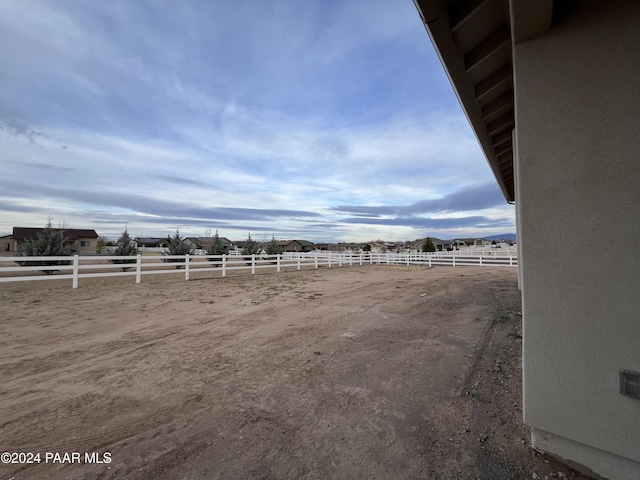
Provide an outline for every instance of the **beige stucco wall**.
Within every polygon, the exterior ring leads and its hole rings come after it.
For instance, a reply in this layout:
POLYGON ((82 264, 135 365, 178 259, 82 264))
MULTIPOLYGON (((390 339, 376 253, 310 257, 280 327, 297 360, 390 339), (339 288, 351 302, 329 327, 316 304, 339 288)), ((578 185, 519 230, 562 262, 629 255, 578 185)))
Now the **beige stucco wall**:
POLYGON ((514 56, 516 99, 518 217, 521 276, 524 322, 524 421, 537 430, 533 440, 536 446, 581 463, 608 478, 640 479, 640 401, 619 394, 618 379, 619 369, 640 370, 640 53, 640 2, 574 2, 581 7, 566 20, 537 38, 515 46, 514 56))
POLYGON ((74 242, 78 254, 89 253, 96 253, 97 239, 91 238, 82 238, 74 242), (81 246, 81 242, 88 242, 88 246, 81 246))

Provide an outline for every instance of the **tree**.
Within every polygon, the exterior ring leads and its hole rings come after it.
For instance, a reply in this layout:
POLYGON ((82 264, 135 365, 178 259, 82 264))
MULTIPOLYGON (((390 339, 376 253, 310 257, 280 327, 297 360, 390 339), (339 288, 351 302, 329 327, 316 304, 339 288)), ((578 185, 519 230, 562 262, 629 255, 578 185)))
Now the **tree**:
POLYGON ((104 253, 106 245, 106 240, 105 238, 100 236, 97 240, 96 249, 96 254, 100 254, 104 253))
POLYGON ((249 256, 259 253, 261 249, 260 245, 256 241, 252 239, 250 232, 248 238, 244 243, 242 250, 242 255, 249 256))
POLYGON ((269 255, 277 255, 282 253, 282 247, 275 238, 276 237, 272 237, 271 241, 268 243, 265 249, 265 253, 269 255))
POLYGON ((206 247, 206 255, 222 255, 227 253, 227 247, 219 236, 217 229, 214 236, 210 238, 210 240, 206 247))
MULTIPOLYGON (((220 238, 217 229, 215 235, 211 237, 206 247, 206 255, 223 255, 227 253, 227 247, 220 238)), ((215 262, 219 259, 213 258, 207 259, 211 262, 215 262)), ((210 234, 210 229, 206 232, 210 234)))
POLYGON ((362 248, 363 252, 370 252, 372 247, 371 246, 369 243, 366 243, 362 248))
MULTIPOLYGON (((125 257, 136 256, 138 253, 135 242, 131 238, 128 233, 127 228, 121 235, 116 243, 116 247, 113 256, 121 256, 125 257)), ((131 264, 136 262, 136 259, 112 259, 110 263, 117 264, 131 264)), ((123 265, 122 270, 125 271, 131 267, 124 267, 123 265)))
POLYGON ((435 252, 436 248, 432 241, 431 240, 428 236, 422 246, 422 252, 435 252))
MULTIPOLYGON (((64 231, 62 228, 56 229, 52 228, 51 218, 49 218, 45 228, 37 234, 36 238, 27 239, 21 244, 18 256, 73 256, 76 252, 76 247, 70 244, 64 235, 64 231)), ((23 266, 43 266, 68 265, 72 262, 68 260, 45 260, 41 261, 26 261, 16 262, 23 266)), ((42 270, 45 274, 51 275, 58 270, 52 269, 42 270)))
MULTIPOLYGON (((165 255, 179 255, 184 256, 191 253, 192 249, 187 245, 184 238, 180 234, 178 229, 175 234, 176 235, 167 237, 166 242, 168 253, 165 255)), ((181 262, 183 259, 171 259, 167 258, 162 260, 165 262, 181 262)), ((180 266, 175 267, 180 269, 180 266)))
MULTIPOLYGON (((279 244, 275 237, 272 237, 271 241, 267 245, 265 248, 265 253, 270 256, 269 259, 272 260, 277 260, 276 255, 281 254, 283 249, 279 244)), ((271 263, 278 263, 275 261, 271 263)))

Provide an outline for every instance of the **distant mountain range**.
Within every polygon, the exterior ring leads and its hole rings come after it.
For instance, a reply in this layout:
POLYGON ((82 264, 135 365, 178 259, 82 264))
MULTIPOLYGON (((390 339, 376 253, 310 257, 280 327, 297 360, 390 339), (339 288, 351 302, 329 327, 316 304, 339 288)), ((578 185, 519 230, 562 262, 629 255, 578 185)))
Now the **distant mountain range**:
POLYGON ((511 233, 508 233, 504 234, 482 237, 486 240, 493 241, 493 240, 500 241, 502 240, 507 241, 516 242, 516 234, 511 233))

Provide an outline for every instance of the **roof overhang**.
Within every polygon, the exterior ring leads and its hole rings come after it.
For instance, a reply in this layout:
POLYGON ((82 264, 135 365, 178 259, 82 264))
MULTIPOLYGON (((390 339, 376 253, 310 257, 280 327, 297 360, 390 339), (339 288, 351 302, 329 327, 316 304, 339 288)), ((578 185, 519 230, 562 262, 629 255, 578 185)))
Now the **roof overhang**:
POLYGON ((554 0, 521 0, 509 2, 505 0, 413 0, 453 87, 507 201, 515 202, 515 185, 513 159, 513 131, 515 127, 513 45, 531 38, 550 28, 554 0))

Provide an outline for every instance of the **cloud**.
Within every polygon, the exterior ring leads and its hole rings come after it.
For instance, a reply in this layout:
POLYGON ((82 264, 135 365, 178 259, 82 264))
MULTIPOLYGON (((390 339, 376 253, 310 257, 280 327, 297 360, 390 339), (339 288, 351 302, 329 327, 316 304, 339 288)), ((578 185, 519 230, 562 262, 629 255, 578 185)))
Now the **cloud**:
POLYGON ((506 202, 499 189, 495 183, 487 183, 462 189, 437 199, 425 200, 408 205, 400 206, 342 206, 332 207, 333 211, 367 217, 379 217, 383 215, 395 215, 399 216, 416 215, 428 213, 433 213, 480 210, 504 205, 506 202))
POLYGON ((164 175, 156 174, 154 175, 150 175, 151 177, 166 181, 172 183, 183 185, 188 185, 202 187, 211 187, 211 184, 190 179, 187 178, 177 177, 169 175, 164 175))
POLYGON ((136 194, 118 193, 112 192, 108 193, 77 189, 64 189, 40 184, 37 188, 22 183, 0 180, 3 194, 9 197, 20 192, 24 197, 37 198, 45 197, 56 200, 69 201, 111 207, 128 209, 142 214, 165 218, 171 220, 177 218, 187 219, 191 221, 202 220, 249 220, 266 221, 278 218, 300 218, 319 217, 318 213, 309 211, 281 209, 268 209, 225 207, 218 207, 206 208, 190 205, 186 202, 176 203, 136 194), (29 192, 25 193, 26 188, 30 188, 29 192))
POLYGON ((0 118, 0 129, 4 130, 7 134, 18 137, 23 137, 27 139, 32 143, 36 143, 37 138, 47 136, 41 131, 40 131, 26 121, 16 117, 8 117, 6 118, 0 118))
POLYGON ((68 172, 72 170, 71 168, 48 164, 42 163, 23 161, 25 162, 10 161, 6 162, 14 165, 22 166, 38 170, 46 170, 60 172, 68 172))
POLYGON ((503 219, 493 219, 483 216, 470 216, 466 217, 435 218, 415 217, 375 218, 369 218, 353 217, 341 219, 342 222, 352 224, 384 225, 389 226, 402 226, 420 229, 437 230, 444 230, 458 228, 480 227, 485 228, 508 228, 513 226, 511 221, 503 219))

